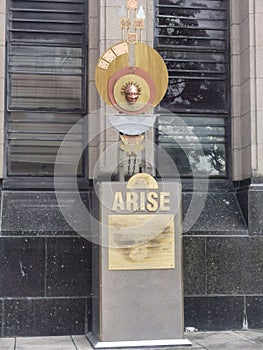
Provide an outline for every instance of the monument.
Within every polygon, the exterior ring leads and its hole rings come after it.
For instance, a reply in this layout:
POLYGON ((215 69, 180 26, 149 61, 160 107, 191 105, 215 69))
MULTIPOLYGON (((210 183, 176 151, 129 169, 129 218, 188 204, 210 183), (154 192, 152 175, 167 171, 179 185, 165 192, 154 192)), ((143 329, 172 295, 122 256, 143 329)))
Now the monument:
MULTIPOLYGON (((93 292, 92 313, 92 330, 87 336, 94 348, 114 348, 152 346, 191 346, 190 342, 183 337, 184 332, 183 311, 182 258, 181 188, 178 182, 157 181, 152 175, 140 170, 136 172, 135 161, 131 172, 128 168, 128 178, 119 174, 119 181, 99 183, 97 187, 99 202, 99 232, 100 244, 93 247, 93 292)), ((135 0, 127 0, 126 6, 122 6, 120 11, 121 19, 122 41, 114 45, 103 53, 97 64, 95 77, 97 89, 104 102, 112 107, 118 112, 109 116, 112 125, 119 131, 119 150, 128 157, 130 168, 131 158, 135 158, 144 148, 145 132, 152 127, 155 120, 153 109, 163 99, 168 83, 168 75, 165 63, 159 54, 152 48, 141 42, 145 16, 143 9, 135 0)))

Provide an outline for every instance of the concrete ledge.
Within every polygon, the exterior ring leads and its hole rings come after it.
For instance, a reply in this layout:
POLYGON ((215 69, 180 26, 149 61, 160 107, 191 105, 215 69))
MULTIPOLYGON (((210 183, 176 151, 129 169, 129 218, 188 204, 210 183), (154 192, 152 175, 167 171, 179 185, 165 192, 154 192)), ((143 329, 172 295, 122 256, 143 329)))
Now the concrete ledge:
POLYGON ((185 339, 173 339, 153 340, 149 340, 127 341, 118 341, 110 342, 100 341, 94 334, 90 332, 87 336, 88 339, 91 343, 95 349, 104 349, 125 348, 133 348, 148 347, 152 347, 175 346, 192 346, 192 344, 189 340, 185 339))

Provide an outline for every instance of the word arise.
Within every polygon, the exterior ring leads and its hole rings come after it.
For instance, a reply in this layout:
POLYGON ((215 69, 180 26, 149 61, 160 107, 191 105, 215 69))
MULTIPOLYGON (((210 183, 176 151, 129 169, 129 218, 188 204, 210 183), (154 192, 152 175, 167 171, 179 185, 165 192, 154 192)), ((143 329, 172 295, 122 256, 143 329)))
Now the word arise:
POLYGON ((152 191, 148 192, 136 192, 130 191, 123 195, 122 192, 115 192, 114 199, 112 207, 112 211, 117 212, 123 212, 121 211, 130 212, 146 212, 144 211, 154 212, 158 210, 164 212, 170 211, 170 192, 156 192, 152 191))

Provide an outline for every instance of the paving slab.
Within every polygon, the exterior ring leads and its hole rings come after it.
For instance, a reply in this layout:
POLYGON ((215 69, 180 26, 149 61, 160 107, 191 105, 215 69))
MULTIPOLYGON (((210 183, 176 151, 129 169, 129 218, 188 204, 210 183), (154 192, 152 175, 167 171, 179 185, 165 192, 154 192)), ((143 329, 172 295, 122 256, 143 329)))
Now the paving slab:
POLYGON ((15 350, 76 350, 76 348, 70 336, 56 337, 51 337, 34 337, 16 338, 16 345, 15 350))
POLYGON ((86 336, 72 336, 72 339, 77 349, 78 350, 93 350, 93 348, 88 340, 86 336))
MULTIPOLYGON (((172 346, 157 348, 153 350, 263 350, 263 330, 247 330, 245 331, 208 332, 186 333, 185 338, 189 339, 192 343, 192 347, 179 346, 172 346)), ((15 338, 0 338, 0 350, 93 350, 93 348, 87 339, 85 335, 80 336, 47 337, 15 338)), ((153 348, 143 347, 145 348, 133 348, 133 350, 152 350, 153 348)), ((117 349, 121 350, 125 349, 117 349)))
MULTIPOLYGON (((263 330, 246 330, 244 331, 238 331, 238 334, 241 336, 243 336, 248 339, 254 341, 259 344, 261 344, 263 345, 263 330)), ((263 348, 263 346, 261 347, 263 348)))
POLYGON ((14 350, 15 346, 15 339, 13 338, 0 338, 0 349, 3 350, 14 350))
POLYGON ((254 340, 248 338, 236 332, 228 331, 230 332, 198 332, 190 335, 188 338, 201 346, 205 349, 212 350, 220 350, 224 349, 235 350, 262 350, 262 344, 258 343, 254 340))

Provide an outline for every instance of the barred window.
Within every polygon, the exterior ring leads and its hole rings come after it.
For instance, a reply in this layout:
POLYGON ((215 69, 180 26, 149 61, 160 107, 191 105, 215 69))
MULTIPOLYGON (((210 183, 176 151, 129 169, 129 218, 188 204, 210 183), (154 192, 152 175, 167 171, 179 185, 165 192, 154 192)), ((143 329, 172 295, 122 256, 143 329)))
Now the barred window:
MULTIPOLYGON (((161 104, 162 113, 158 121, 157 141, 174 160, 182 176, 192 176, 193 172, 202 176, 208 173, 211 176, 226 176, 228 170, 227 145, 229 129, 228 125, 229 115, 229 39, 228 0, 156 0, 155 46, 166 62, 169 74, 169 85, 165 96, 161 104), (185 126, 176 126, 176 120, 172 113, 184 120, 185 126)), ((158 167, 163 168, 162 159, 157 156, 158 167)))
MULTIPOLYGON (((49 176, 53 174, 57 151, 65 135, 86 111, 86 80, 87 38, 86 29, 87 19, 86 0, 8 0, 7 41, 7 137, 8 175, 26 175, 49 176)), ((74 146, 78 145, 82 137, 82 130, 72 142, 69 148, 69 154, 73 152, 74 146)), ((83 164, 80 164, 79 175, 83 175, 83 164)))

